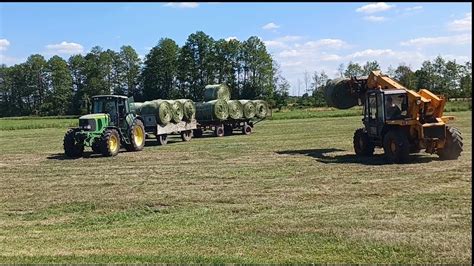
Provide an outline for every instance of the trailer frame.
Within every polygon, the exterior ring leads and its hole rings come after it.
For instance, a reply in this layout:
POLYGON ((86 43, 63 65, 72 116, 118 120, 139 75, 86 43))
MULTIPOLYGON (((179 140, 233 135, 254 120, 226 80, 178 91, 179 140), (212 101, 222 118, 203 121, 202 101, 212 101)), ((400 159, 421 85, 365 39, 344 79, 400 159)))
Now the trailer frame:
POLYGON ((161 125, 157 123, 155 115, 142 115, 144 123, 146 138, 148 139, 153 138, 149 135, 154 135, 159 145, 166 145, 168 141, 168 135, 181 135, 181 139, 184 141, 190 141, 193 136, 193 131, 197 128, 198 122, 194 119, 190 121, 181 121, 178 123, 170 123, 166 125, 161 125))

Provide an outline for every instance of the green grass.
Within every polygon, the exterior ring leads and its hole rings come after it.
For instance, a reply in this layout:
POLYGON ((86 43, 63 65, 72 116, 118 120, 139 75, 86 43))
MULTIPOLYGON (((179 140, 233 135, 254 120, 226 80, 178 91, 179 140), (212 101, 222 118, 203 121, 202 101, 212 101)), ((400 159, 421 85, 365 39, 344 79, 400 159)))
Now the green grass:
POLYGON ((447 113, 456 116, 453 125, 461 129, 464 139, 464 151, 457 161, 439 161, 436 155, 423 154, 413 155, 413 162, 405 165, 385 165, 378 149, 373 160, 362 159, 354 156, 352 148, 353 131, 362 125, 359 116, 264 121, 256 125, 252 136, 237 135, 221 138, 206 137, 185 143, 174 137, 168 145, 159 146, 151 139, 142 152, 121 152, 117 157, 105 158, 87 153, 84 158, 69 160, 62 155, 62 139, 67 127, 0 131, 0 263, 290 263, 471 263, 472 199, 471 185, 472 163, 472 121, 470 112, 447 113))

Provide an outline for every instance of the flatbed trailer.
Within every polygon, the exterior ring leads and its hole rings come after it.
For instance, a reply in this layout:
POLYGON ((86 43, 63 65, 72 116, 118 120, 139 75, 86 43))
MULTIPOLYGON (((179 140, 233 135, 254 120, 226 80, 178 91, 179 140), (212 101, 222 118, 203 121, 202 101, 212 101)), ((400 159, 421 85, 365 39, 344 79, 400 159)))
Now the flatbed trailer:
POLYGON ((213 131, 213 135, 217 137, 221 137, 225 136, 232 135, 235 130, 241 130, 242 134, 247 135, 251 134, 253 129, 254 125, 264 120, 266 118, 257 119, 230 119, 222 121, 199 121, 197 124, 197 128, 193 130, 193 137, 201 137, 205 131, 213 131))
POLYGON ((193 130, 197 129, 197 121, 194 119, 188 122, 186 121, 181 121, 178 123, 170 123, 164 126, 157 123, 155 115, 143 115, 146 138, 151 138, 150 134, 154 136, 157 140, 159 145, 163 145, 167 144, 168 139, 168 135, 177 134, 181 135, 181 139, 184 141, 190 141, 193 136, 193 130))

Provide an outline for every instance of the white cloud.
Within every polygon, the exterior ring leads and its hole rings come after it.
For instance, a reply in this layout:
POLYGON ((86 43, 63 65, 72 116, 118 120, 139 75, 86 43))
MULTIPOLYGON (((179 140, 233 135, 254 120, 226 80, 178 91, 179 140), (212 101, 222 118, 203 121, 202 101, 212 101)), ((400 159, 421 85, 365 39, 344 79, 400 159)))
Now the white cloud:
POLYGON ((271 22, 267 24, 263 26, 262 25, 262 29, 267 30, 272 30, 280 28, 280 26, 272 22, 271 22))
POLYGON ((238 40, 238 38, 234 36, 229 36, 231 37, 228 37, 224 40, 228 41, 233 40, 238 40))
POLYGON ((466 13, 464 18, 452 21, 453 22, 449 23, 449 29, 453 31, 471 31, 472 27, 472 13, 470 12, 468 13, 466 13))
POLYGON ((385 17, 381 16, 365 16, 364 19, 365 20, 373 22, 380 22, 385 20, 385 17))
POLYGON ((20 58, 12 57, 1 54, 0 55, 0 65, 3 64, 9 66, 22 63, 22 62, 27 61, 23 58, 20 58))
POLYGON ((199 5, 199 3, 195 2, 171 2, 164 5, 166 6, 176 8, 197 8, 199 5))
POLYGON ((423 6, 413 6, 415 7, 411 7, 405 8, 405 11, 412 11, 419 10, 423 9, 423 6))
POLYGON ((348 56, 351 58, 367 58, 385 56, 392 56, 396 54, 390 49, 365 49, 367 50, 359 51, 358 51, 348 56))
POLYGON ((46 45, 47 50, 50 52, 58 54, 79 54, 83 52, 83 47, 81 44, 70 42, 62 41, 64 42, 62 42, 58 44, 52 44, 46 45))
POLYGON ((0 39, 0 51, 3 51, 7 49, 10 44, 10 42, 6 39, 0 39))
POLYGON ((319 39, 321 40, 314 41, 310 41, 305 43, 305 45, 311 48, 337 48, 335 49, 346 47, 348 46, 347 43, 342 40, 338 39, 319 39))
POLYGON ((392 8, 396 6, 392 5, 389 5, 384 2, 379 2, 377 3, 373 3, 365 5, 356 9, 356 12, 360 12, 370 14, 378 12, 380 12, 392 9, 392 8))
POLYGON ((402 46, 410 46, 421 47, 431 45, 458 45, 472 43, 472 38, 470 34, 462 34, 460 35, 449 36, 431 37, 423 37, 412 39, 402 42, 401 43, 402 46))

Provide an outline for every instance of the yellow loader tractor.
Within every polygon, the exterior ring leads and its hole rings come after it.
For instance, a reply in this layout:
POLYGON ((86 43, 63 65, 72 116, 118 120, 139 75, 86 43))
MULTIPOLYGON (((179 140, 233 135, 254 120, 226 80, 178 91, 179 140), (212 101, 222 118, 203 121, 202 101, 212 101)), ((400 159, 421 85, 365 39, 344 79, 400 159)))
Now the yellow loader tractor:
POLYGON ((408 163, 410 153, 417 153, 424 149, 429 154, 437 153, 441 160, 453 160, 459 157, 463 149, 462 135, 458 129, 447 125, 450 121, 454 120, 454 116, 443 116, 446 100, 443 96, 434 94, 428 90, 422 89, 417 92, 408 89, 379 71, 372 71, 368 77, 332 80, 327 84, 325 91, 325 97, 329 106, 345 109, 358 105, 364 105, 363 120, 364 127, 356 130, 353 141, 356 155, 365 156, 373 156, 375 146, 383 148, 385 155, 389 162, 396 163, 408 163))

